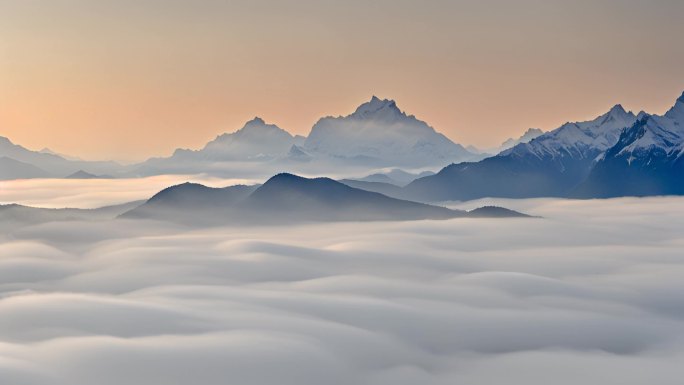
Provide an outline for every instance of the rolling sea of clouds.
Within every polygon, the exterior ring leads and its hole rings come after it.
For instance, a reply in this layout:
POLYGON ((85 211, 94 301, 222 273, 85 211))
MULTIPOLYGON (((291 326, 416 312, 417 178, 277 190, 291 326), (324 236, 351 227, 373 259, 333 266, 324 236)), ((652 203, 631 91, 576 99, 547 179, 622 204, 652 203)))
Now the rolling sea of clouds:
POLYGON ((526 219, 457 219, 441 221, 336 223, 264 227, 191 228, 151 221, 112 220, 55 222, 16 228, 0 236, 0 383, 14 385, 301 384, 544 384, 679 384, 684 373, 684 221, 684 197, 577 201, 549 199, 479 201, 452 205, 463 209, 493 203, 543 217, 526 219))

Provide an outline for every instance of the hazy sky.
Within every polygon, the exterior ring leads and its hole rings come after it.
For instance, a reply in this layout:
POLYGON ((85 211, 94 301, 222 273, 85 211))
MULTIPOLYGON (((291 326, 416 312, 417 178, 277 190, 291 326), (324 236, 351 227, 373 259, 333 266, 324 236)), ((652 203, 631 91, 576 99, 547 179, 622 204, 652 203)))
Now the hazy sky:
POLYGON ((320 116, 347 114, 373 94, 397 100, 399 106, 460 143, 491 147, 529 127, 554 128, 566 121, 592 118, 619 102, 629 109, 663 113, 684 90, 684 0, 638 0, 400 1, 310 1, 190 1, 0 0, 0 134, 31 148, 51 147, 55 150, 88 158, 138 159, 170 153, 176 147, 198 147, 222 132, 234 131, 255 115, 294 133, 306 134, 320 116))

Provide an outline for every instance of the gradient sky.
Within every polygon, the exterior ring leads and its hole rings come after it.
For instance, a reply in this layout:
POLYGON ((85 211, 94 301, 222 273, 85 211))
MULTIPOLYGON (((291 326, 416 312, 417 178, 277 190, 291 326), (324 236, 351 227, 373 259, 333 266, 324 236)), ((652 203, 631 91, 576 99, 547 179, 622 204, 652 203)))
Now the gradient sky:
POLYGON ((220 133, 234 131, 256 115, 291 132, 305 135, 320 116, 347 114, 373 94, 397 100, 399 107, 425 121, 458 143, 492 146, 533 126, 551 130, 566 121, 592 118, 620 102, 628 109, 663 113, 684 90, 684 0, 562 0, 343 1, 309 0, 190 1, 0 0, 0 135, 33 149, 44 147, 89 159, 141 160, 149 156, 170 154, 175 147, 199 147, 220 133))

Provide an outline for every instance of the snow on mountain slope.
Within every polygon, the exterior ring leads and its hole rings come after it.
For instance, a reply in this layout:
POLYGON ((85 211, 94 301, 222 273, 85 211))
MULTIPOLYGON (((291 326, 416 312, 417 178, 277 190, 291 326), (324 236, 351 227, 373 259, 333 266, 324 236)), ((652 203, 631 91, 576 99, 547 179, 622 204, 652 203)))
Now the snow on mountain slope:
POLYGON ((471 159, 476 156, 460 145, 455 143, 436 131, 426 123, 401 111, 393 100, 382 100, 374 96, 371 100, 359 106, 353 114, 343 117, 328 117, 320 119, 313 127, 303 146, 309 153, 322 154, 343 158, 365 159, 378 165, 393 166, 409 165, 415 167, 444 164, 471 159))
POLYGON ((520 198, 550 196, 565 196, 587 177, 599 156, 618 141, 621 132, 636 121, 636 117, 633 113, 625 111, 619 104, 606 113, 591 121, 572 123, 567 123, 526 143, 522 143, 497 155, 478 162, 453 164, 444 168, 436 175, 418 179, 405 187, 405 196, 410 199, 426 201, 437 200, 465 200, 486 197, 503 197, 520 198))
POLYGON ((681 156, 682 146, 684 143, 684 93, 675 101, 675 105, 662 116, 652 115, 643 117, 644 121, 640 134, 632 141, 621 149, 618 154, 634 153, 636 151, 649 149, 655 147, 659 148, 669 155, 681 156))
POLYGON ((642 114, 637 122, 622 133, 617 143, 603 154, 585 181, 572 194, 579 197, 606 197, 632 195, 636 196, 684 194, 684 131, 684 93, 676 101, 674 106, 662 116, 642 114))
POLYGON ((589 156, 592 158, 616 144, 622 130, 634 124, 637 117, 631 112, 625 111, 623 107, 617 104, 606 113, 590 121, 571 123, 567 123, 556 129, 533 139, 528 143, 523 143, 501 153, 501 155, 520 155, 532 154, 540 158, 547 157, 553 158, 568 155, 581 158, 589 156))

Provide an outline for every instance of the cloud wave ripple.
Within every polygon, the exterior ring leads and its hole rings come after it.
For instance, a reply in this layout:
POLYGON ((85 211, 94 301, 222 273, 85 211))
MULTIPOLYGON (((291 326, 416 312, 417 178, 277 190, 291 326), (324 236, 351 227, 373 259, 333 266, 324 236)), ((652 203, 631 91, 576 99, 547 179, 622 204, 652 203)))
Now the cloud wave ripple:
POLYGON ((0 236, 0 379, 3 384, 79 385, 160 384, 479 384, 679 384, 684 373, 684 222, 682 197, 591 201, 541 200, 508 201, 501 204, 545 219, 463 219, 393 223, 345 223, 283 227, 191 229, 141 221, 61 222, 25 227, 0 236))

